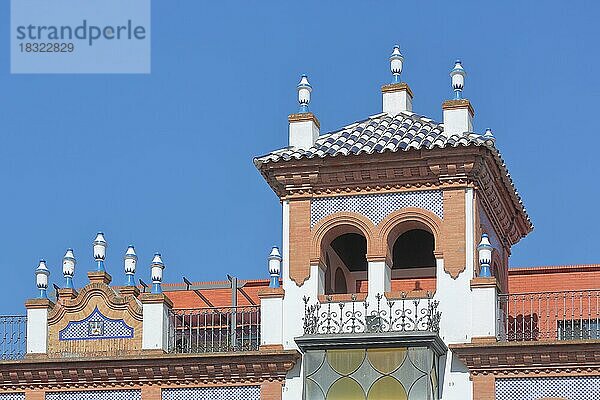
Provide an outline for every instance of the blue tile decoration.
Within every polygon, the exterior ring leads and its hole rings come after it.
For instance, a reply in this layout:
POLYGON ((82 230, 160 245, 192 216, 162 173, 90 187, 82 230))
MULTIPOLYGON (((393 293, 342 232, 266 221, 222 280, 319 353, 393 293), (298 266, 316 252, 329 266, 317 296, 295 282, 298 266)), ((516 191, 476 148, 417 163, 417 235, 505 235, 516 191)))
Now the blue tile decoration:
POLYGON ((59 340, 63 341, 72 340, 91 340, 108 339, 133 338, 134 334, 134 329, 126 324, 123 319, 111 319, 103 315, 96 307, 92 313, 84 319, 79 321, 70 321, 66 327, 59 332, 59 340))
POLYGON ((0 400, 25 400, 25 393, 23 392, 17 392, 13 393, 0 393, 0 400))
POLYGON ((563 398, 571 400, 581 400, 600 399, 600 376, 581 376, 577 377, 520 378, 505 378, 496 379, 495 387, 496 397, 497 400, 538 400, 544 398, 563 398))
POLYGON ((393 212, 408 207, 413 207, 428 210, 443 220, 443 194, 441 190, 424 190, 422 191, 361 195, 315 198, 311 200, 311 228, 313 228, 320 220, 329 215, 339 212, 354 212, 363 215, 372 221, 374 225, 378 225, 383 219, 393 212))
POLYGON ((104 390, 82 391, 72 391, 50 392, 46 393, 45 400, 141 400, 141 390, 131 390, 104 390))
POLYGON ((188 388, 184 388, 162 389, 162 400, 185 400, 208 399, 235 400, 260 400, 260 386, 234 386, 232 387, 210 387, 188 388))

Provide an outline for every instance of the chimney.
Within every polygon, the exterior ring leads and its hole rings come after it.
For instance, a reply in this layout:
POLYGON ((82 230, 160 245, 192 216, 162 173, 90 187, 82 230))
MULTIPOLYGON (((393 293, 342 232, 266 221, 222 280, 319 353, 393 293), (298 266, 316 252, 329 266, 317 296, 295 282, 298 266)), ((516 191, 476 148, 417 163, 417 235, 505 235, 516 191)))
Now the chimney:
POLYGON ((302 149, 306 150, 313 146, 320 133, 320 124, 315 115, 308 111, 308 107, 312 90, 311 86, 306 75, 302 75, 300 82, 297 87, 298 96, 298 100, 300 107, 299 113, 289 115, 289 146, 298 149, 302 149))
POLYGON ((466 73, 462 66, 461 61, 457 60, 453 69, 450 73, 453 89, 455 94, 454 99, 444 101, 442 105, 443 111, 443 117, 444 131, 448 137, 455 134, 462 135, 466 132, 473 132, 473 123, 474 111, 469 100, 462 98, 462 94, 466 73))
POLYGON ((403 58, 398 45, 395 45, 390 58, 390 68, 393 78, 392 83, 382 86, 381 91, 382 91, 383 111, 393 116, 401 112, 412 112, 412 104, 413 94, 410 88, 406 83, 402 83, 400 77, 403 66, 403 58))

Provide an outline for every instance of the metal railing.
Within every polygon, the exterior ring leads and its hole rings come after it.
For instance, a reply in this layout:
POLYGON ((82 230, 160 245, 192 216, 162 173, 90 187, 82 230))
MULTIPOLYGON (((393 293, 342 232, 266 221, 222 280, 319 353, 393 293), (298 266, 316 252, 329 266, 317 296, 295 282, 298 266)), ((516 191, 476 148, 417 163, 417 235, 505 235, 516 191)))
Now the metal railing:
POLYGON ((600 339, 600 290, 583 290, 579 291, 546 292, 499 295, 497 336, 499 341, 538 341, 571 340, 600 339))
POLYGON ((174 309, 170 311, 169 350, 174 353, 205 353, 224 352, 247 351, 258 350, 260 343, 260 306, 244 306, 239 307, 204 308, 198 309, 174 309))
POLYGON ((382 294, 377 294, 371 305, 368 301, 357 301, 356 295, 352 295, 351 300, 347 302, 342 301, 338 302, 333 300, 332 296, 327 296, 325 303, 317 303, 309 305, 310 298, 304 296, 305 314, 303 321, 305 335, 361 333, 406 332, 427 331, 435 333, 439 332, 439 325, 441 314, 437 309, 439 302, 433 299, 431 293, 425 298, 409 298, 404 295, 400 300, 387 300, 382 294))
POLYGON ((26 331, 27 317, 23 315, 13 315, 9 316, 0 316, 0 360, 12 360, 23 359, 26 353, 26 331))

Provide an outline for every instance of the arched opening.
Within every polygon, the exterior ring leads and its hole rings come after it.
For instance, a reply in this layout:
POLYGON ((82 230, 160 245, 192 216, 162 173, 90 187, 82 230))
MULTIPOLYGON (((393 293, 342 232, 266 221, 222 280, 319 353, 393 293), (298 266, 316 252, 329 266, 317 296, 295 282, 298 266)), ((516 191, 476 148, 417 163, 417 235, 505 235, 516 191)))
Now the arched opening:
POLYGON ((336 294, 357 293, 361 282, 366 281, 367 277, 367 261, 366 257, 367 249, 367 242, 366 237, 359 233, 352 232, 341 234, 334 238, 329 244, 325 246, 326 258, 325 285, 325 294, 336 294))
POLYGON ((436 283, 436 261, 434 253, 435 245, 435 238, 433 234, 425 229, 416 228, 407 230, 400 234, 396 239, 392 248, 392 278, 391 287, 392 291, 410 292, 413 291, 435 291, 436 283))

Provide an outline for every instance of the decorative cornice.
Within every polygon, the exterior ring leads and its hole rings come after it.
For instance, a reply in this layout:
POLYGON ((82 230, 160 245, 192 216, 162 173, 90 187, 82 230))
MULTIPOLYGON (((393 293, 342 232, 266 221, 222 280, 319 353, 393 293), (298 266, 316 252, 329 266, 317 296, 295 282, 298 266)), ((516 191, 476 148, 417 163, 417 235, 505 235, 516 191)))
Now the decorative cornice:
POLYGON ((107 285, 112 281, 112 279, 111 275, 104 271, 89 271, 87 275, 91 283, 97 283, 95 282, 103 283, 107 285))
POLYGON ((0 390, 30 389, 43 388, 49 389, 74 388, 95 388, 149 385, 182 384, 231 383, 273 381, 284 381, 287 372, 291 370, 300 357, 296 350, 265 350, 250 352, 202 354, 176 354, 154 355, 141 354, 116 358, 42 359, 25 360, 0 363, 0 390))
POLYGON ((162 303, 166 304, 168 307, 172 307, 174 303, 170 300, 168 296, 163 293, 145 293, 141 295, 139 299, 143 304, 162 303))
POLYGON ((320 123, 316 116, 312 113, 299 113, 297 114, 289 114, 288 119, 289 123, 311 121, 318 127, 316 128, 320 128, 320 123))
POLYGON ((142 310, 141 306, 134 298, 129 296, 125 297, 120 296, 111 288, 104 283, 98 282, 93 282, 82 288, 76 297, 71 299, 60 299, 60 302, 53 308, 49 315, 48 320, 49 325, 55 324, 61 321, 65 314, 77 312, 85 309, 88 305, 94 296, 100 296, 104 298, 107 307, 116 310, 127 310, 132 317, 137 320, 142 320, 142 310))
POLYGON ((279 287, 280 288, 265 288, 258 291, 258 296, 260 299, 267 298, 283 298, 285 294, 285 290, 283 288, 279 287))
POLYGON ((459 100, 447 100, 442 103, 442 109, 445 110, 449 110, 462 109, 467 108, 472 116, 474 116, 474 110, 469 100, 467 99, 461 99, 459 100))
POLYGON ((406 91, 411 98, 414 98, 413 93, 408 84, 404 83, 394 83, 390 84, 386 84, 381 87, 381 92, 384 93, 389 93, 401 91, 406 91))
POLYGON ((588 371, 595 371, 600 372, 600 340, 579 340, 575 341, 535 342, 508 342, 486 343, 456 344, 448 346, 469 369, 472 375, 485 374, 500 374, 509 375, 513 374, 588 371))
POLYGON ((471 289, 480 288, 495 288, 500 291, 499 283, 495 277, 476 277, 470 280, 470 285, 471 289))
POLYGON ((55 303, 46 298, 38 298, 36 299, 30 299, 25 302, 25 305, 26 309, 49 309, 54 307, 55 303))

